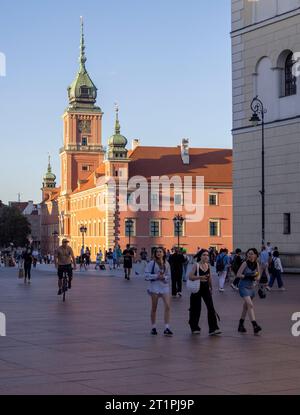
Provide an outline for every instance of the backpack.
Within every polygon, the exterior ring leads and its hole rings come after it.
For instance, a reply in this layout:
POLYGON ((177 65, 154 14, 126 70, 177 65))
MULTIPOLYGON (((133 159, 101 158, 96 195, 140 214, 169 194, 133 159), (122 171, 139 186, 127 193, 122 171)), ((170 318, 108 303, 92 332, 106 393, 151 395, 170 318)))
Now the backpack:
POLYGON ((274 258, 272 258, 269 263, 269 265, 268 269, 270 274, 272 274, 275 270, 275 262, 274 258))
POLYGON ((225 265, 224 261, 225 255, 224 256, 220 256, 217 258, 216 267, 216 271, 219 272, 223 272, 225 269, 225 265))
POLYGON ((236 255, 235 255, 234 259, 233 259, 231 267, 232 267, 232 271, 236 274, 237 274, 240 267, 243 262, 243 260, 240 256, 236 255))

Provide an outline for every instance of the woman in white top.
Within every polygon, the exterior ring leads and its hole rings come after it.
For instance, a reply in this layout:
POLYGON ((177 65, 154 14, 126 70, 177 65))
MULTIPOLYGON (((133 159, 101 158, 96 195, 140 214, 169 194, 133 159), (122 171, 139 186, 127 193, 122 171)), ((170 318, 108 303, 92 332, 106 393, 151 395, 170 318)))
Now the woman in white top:
POLYGON ((163 248, 156 248, 153 256, 153 260, 148 263, 145 270, 145 277, 147 281, 149 281, 148 293, 151 297, 152 305, 151 311, 152 335, 157 335, 156 324, 156 315, 158 300, 161 296, 164 302, 164 314, 165 326, 164 335, 169 336, 173 335, 169 325, 170 321, 170 291, 169 284, 171 276, 170 267, 169 263, 167 262, 165 253, 163 248))

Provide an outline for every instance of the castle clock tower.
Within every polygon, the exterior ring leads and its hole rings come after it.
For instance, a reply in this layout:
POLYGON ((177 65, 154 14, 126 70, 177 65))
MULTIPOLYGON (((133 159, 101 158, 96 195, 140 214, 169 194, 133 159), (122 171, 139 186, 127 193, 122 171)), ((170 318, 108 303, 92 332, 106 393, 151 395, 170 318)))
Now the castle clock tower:
POLYGON ((101 126, 103 114, 100 107, 96 106, 97 89, 90 77, 85 66, 86 60, 83 27, 83 22, 81 17, 81 34, 79 64, 79 70, 75 79, 68 89, 69 106, 63 115, 63 135, 64 141, 63 146, 60 151, 61 163, 61 196, 68 195, 77 187, 79 182, 86 179, 101 163, 104 158, 104 150, 102 146, 102 137, 101 126))

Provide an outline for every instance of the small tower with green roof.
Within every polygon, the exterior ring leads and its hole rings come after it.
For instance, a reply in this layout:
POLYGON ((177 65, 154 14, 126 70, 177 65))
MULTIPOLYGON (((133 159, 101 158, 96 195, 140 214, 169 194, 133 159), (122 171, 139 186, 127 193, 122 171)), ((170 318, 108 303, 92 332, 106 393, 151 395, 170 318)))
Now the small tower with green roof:
POLYGON ((126 147, 127 143, 127 139, 122 135, 120 133, 120 126, 118 114, 119 110, 117 105, 116 104, 116 109, 115 132, 108 140, 108 147, 107 156, 108 160, 123 160, 127 158, 127 151, 126 147))
POLYGON ((56 186, 56 176, 53 172, 52 174, 52 169, 50 159, 50 154, 48 157, 48 166, 47 171, 44 176, 43 179, 42 189, 54 189, 56 186))
POLYGON ((119 120, 119 107, 116 105, 115 133, 108 139, 108 145, 105 163, 105 174, 107 179, 113 178, 117 185, 116 188, 115 200, 116 204, 114 209, 108 209, 107 218, 107 246, 114 246, 119 242, 119 238, 121 227, 120 216, 119 195, 127 191, 128 167, 130 160, 128 157, 128 152, 126 147, 127 143, 127 140, 125 136, 121 135, 121 130, 119 120))

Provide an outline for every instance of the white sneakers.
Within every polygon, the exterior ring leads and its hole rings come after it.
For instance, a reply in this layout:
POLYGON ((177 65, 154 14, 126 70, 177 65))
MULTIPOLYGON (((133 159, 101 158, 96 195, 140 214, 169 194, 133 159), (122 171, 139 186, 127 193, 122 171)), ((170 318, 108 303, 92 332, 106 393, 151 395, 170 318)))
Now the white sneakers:
MULTIPOLYGON (((278 291, 286 291, 286 288, 284 287, 280 287, 282 288, 278 288, 278 291)), ((270 291, 273 289, 271 287, 267 286, 266 285, 266 290, 270 291)))

